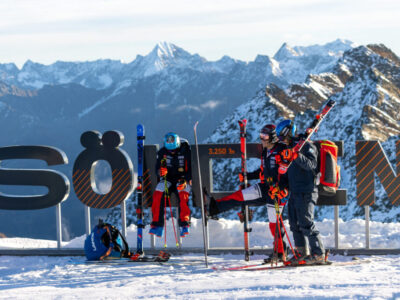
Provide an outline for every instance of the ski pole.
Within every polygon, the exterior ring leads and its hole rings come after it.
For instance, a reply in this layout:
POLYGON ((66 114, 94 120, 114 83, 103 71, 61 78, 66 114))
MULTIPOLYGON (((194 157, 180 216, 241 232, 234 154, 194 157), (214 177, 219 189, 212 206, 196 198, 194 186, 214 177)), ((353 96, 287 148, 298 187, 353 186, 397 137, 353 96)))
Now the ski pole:
POLYGON ((274 200, 274 204, 276 215, 276 224, 274 238, 274 242, 273 257, 271 261, 271 265, 272 267, 275 261, 276 266, 278 262, 278 243, 279 239, 278 237, 279 229, 278 231, 279 223, 279 206, 275 195, 274 200))
MULTIPOLYGON (((164 237, 164 248, 167 248, 167 226, 166 211, 167 201, 167 197, 169 197, 169 194, 167 181, 166 174, 163 176, 164 184, 164 230, 165 228, 164 237)), ((162 167, 166 167, 166 158, 164 157, 161 161, 161 165, 162 167)))
POLYGON ((288 241, 292 252, 295 258, 297 259, 297 256, 294 250, 294 248, 288 235, 285 227, 283 223, 283 219, 281 215, 280 217, 282 224, 282 226, 283 228, 288 241))
POLYGON ((164 235, 164 248, 167 248, 167 227, 166 212, 167 196, 168 192, 167 188, 168 189, 167 185, 166 178, 164 178, 165 185, 164 192, 164 226, 165 230, 164 235))
POLYGON ((279 212, 277 216, 277 223, 279 236, 278 243, 278 250, 279 252, 279 247, 280 245, 283 251, 282 256, 282 260, 285 261, 286 259, 285 251, 283 245, 283 238, 281 230, 281 224, 283 227, 283 224, 281 222, 281 215, 279 201, 278 204, 278 208, 279 212))

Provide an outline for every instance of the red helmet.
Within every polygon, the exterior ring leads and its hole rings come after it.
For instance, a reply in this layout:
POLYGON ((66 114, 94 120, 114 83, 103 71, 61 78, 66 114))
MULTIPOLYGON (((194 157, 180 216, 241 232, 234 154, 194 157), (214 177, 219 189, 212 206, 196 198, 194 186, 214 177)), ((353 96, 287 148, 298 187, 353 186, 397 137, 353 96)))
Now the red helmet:
POLYGON ((277 138, 276 131, 276 126, 273 124, 266 124, 260 131, 260 138, 263 140, 269 140, 270 143, 276 143, 280 140, 277 138))

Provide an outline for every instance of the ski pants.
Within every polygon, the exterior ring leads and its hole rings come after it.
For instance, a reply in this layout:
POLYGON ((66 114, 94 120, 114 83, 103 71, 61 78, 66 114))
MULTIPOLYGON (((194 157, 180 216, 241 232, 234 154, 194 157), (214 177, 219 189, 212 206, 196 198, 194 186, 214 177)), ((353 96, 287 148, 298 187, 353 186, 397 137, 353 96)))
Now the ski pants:
MULTIPOLYGON (((268 187, 266 184, 258 183, 245 189, 237 191, 232 194, 216 200, 219 212, 223 212, 231 209, 237 207, 242 207, 243 205, 258 206, 265 205, 266 203, 267 208, 269 224, 269 228, 272 235, 274 238, 277 231, 277 225, 275 204, 274 200, 269 197, 268 192, 268 187)), ((280 227, 278 233, 278 253, 283 253, 287 248, 286 242, 284 240, 285 232, 281 223, 279 221, 280 227)), ((280 204, 279 208, 280 214, 283 211, 285 204, 280 204)))
MULTIPOLYGON (((164 227, 164 216, 167 211, 165 211, 170 205, 170 199, 168 197, 173 191, 177 191, 176 188, 176 183, 166 182, 162 180, 157 184, 154 194, 153 192, 152 213, 152 217, 153 215, 151 226, 164 227), (168 192, 166 194, 165 186, 167 185, 168 192)), ((191 191, 191 187, 188 183, 184 190, 178 191, 179 201, 178 209, 179 215, 179 221, 178 219, 179 226, 190 226, 190 210, 188 204, 189 196, 191 191)))
POLYGON ((295 193, 291 192, 288 206, 288 210, 290 229, 291 229, 296 247, 306 247, 306 242, 308 241, 312 255, 319 255, 324 254, 325 250, 319 233, 314 223, 314 208, 318 197, 318 193, 295 193))

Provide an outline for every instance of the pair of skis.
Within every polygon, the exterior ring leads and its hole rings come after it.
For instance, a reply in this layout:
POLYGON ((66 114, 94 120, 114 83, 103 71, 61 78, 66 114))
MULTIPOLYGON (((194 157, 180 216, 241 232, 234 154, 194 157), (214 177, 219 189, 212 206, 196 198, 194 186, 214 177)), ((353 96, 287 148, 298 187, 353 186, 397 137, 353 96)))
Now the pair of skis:
POLYGON ((287 265, 283 264, 271 266, 264 263, 248 265, 232 266, 213 266, 212 269, 216 271, 269 271, 283 269, 289 269, 306 267, 329 266, 350 266, 354 265, 367 264, 371 262, 370 260, 361 260, 355 257, 350 261, 333 261, 327 260, 323 263, 305 264, 291 265, 287 265))

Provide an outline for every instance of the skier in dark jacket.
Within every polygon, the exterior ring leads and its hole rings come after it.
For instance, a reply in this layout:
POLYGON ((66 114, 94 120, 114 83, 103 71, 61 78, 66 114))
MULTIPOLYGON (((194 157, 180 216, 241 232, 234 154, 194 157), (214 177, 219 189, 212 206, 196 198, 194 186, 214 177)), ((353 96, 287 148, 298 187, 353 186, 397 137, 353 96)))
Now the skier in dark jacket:
MULTIPOLYGON (((189 234, 190 218, 190 210, 188 205, 189 195, 191 191, 191 152, 190 147, 187 141, 182 139, 175 133, 170 132, 165 135, 164 142, 164 147, 159 150, 157 154, 156 169, 156 173, 159 181, 153 194, 152 213, 153 218, 151 225, 150 233, 160 237, 163 235, 164 221, 164 214, 165 200, 163 195, 167 187, 169 195, 173 192, 177 192, 179 196, 179 216, 180 236, 183 237, 189 234)), ((166 205, 169 205, 168 200, 166 205)))
POLYGON ((282 140, 290 147, 280 153, 281 163, 288 164, 293 161, 287 171, 290 188, 290 197, 288 207, 289 222, 298 254, 298 259, 292 258, 291 263, 295 264, 304 263, 308 264, 321 263, 325 262, 325 250, 319 232, 316 228, 314 222, 314 207, 318 198, 318 194, 316 173, 318 160, 318 154, 315 145, 308 141, 303 147, 299 153, 295 152, 293 148, 300 139, 296 135, 296 127, 291 120, 285 120, 278 124, 277 129, 277 135, 282 140), (310 247, 310 255, 306 256, 306 248, 307 240, 310 247))
MULTIPOLYGON (((276 156, 282 151, 288 147, 285 144, 280 142, 276 135, 275 125, 269 124, 263 127, 260 132, 260 137, 263 149, 261 159, 261 165, 259 169, 253 172, 248 173, 248 180, 260 179, 260 182, 256 184, 217 200, 215 200, 212 196, 210 200, 209 215, 214 216, 235 207, 246 205, 251 205, 258 206, 267 204, 268 217, 269 221, 269 227, 272 234, 275 238, 276 228, 276 221, 275 198, 279 204, 279 209, 281 213, 288 198, 288 182, 287 175, 282 175, 278 174, 278 165, 276 162, 276 156)), ((280 231, 282 236, 278 236, 278 259, 281 260, 286 256, 286 243, 283 238, 285 233, 281 226, 280 231)), ((264 261, 271 263, 272 255, 264 261)), ((243 174, 239 174, 240 181, 243 182, 243 174)))

